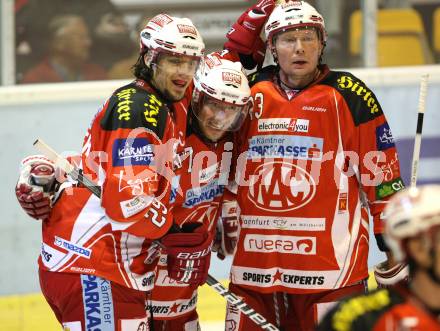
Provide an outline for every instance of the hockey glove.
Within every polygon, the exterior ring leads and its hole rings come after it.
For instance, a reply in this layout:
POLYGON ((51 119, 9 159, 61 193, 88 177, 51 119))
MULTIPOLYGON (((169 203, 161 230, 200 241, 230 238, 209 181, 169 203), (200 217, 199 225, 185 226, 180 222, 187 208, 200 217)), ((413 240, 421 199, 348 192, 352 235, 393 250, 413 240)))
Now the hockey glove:
POLYGON ((19 180, 15 188, 16 196, 21 206, 28 215, 35 219, 39 219, 43 220, 49 217, 51 209, 51 196, 53 193, 55 182, 55 166, 53 162, 41 155, 32 155, 22 160, 19 180))
MULTIPOLYGON (((267 19, 272 12, 275 6, 275 0, 260 0, 259 2, 247 10, 239 18, 229 31, 226 36, 228 40, 224 45, 225 48, 243 55, 251 55, 254 62, 254 65, 263 63, 266 48, 265 44, 260 37, 260 33, 267 19)), ((243 64, 249 70, 248 66, 243 63, 243 64)))
MULTIPOLYGON (((173 279, 195 286, 203 285, 206 281, 210 264, 212 238, 204 227, 198 226, 194 231, 190 232, 173 233, 165 235, 162 239, 162 244, 165 246, 167 254, 167 264, 168 276, 173 279)), ((185 228, 184 231, 191 231, 185 228)))
POLYGON ((379 264, 374 267, 374 274, 377 284, 379 288, 385 288, 395 284, 401 281, 405 281, 408 282, 409 278, 409 269, 407 264, 403 263, 399 263, 393 267, 387 270, 387 263, 386 261, 379 264))
POLYGON ((220 218, 217 223, 216 233, 213 245, 213 251, 217 253, 217 257, 222 260, 228 255, 233 255, 237 243, 238 237, 238 228, 237 205, 237 201, 225 201, 222 206, 222 214, 220 218))

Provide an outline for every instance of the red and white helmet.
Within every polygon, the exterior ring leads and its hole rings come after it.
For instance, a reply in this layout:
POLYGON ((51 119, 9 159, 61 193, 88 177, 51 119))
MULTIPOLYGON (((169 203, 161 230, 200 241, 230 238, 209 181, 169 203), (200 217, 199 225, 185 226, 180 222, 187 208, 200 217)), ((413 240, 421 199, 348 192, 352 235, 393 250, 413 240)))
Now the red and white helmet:
POLYGON ((146 49, 153 51, 149 62, 147 66, 151 63, 155 56, 152 56, 162 51, 172 54, 183 55, 199 58, 204 55, 205 47, 202 37, 190 19, 186 18, 181 18, 170 16, 166 14, 158 14, 150 20, 140 34, 140 47, 141 53, 146 49))
POLYGON ((203 103, 208 97, 217 101, 235 108, 237 111, 237 116, 233 122, 229 127, 221 128, 221 130, 228 131, 234 131, 239 129, 251 106, 250 90, 247 78, 240 62, 233 62, 229 60, 221 58, 220 54, 216 53, 211 53, 203 58, 194 76, 194 89, 192 103, 192 108, 195 115, 199 118, 199 113, 202 109, 203 103))
POLYGON ((275 34, 293 28, 308 26, 316 27, 320 32, 323 42, 327 41, 327 34, 325 28, 324 18, 315 8, 305 1, 287 1, 287 2, 277 5, 269 17, 265 26, 265 34, 270 46, 272 46, 272 41, 275 34))
POLYGON ((385 239, 394 256, 397 261, 403 261, 406 256, 406 251, 402 244, 405 239, 417 236, 423 233, 429 232, 433 227, 440 226, 440 185, 427 185, 414 188, 408 188, 397 193, 390 199, 384 212, 386 220, 385 231, 385 239))

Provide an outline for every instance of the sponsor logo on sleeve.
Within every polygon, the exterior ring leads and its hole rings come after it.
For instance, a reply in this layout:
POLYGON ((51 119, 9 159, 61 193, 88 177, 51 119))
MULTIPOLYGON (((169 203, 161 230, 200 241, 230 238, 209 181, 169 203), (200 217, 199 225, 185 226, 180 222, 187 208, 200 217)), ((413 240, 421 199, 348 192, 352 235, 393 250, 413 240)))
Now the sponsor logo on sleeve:
POLYGON ((388 149, 392 147, 395 147, 395 145, 391 130, 387 122, 376 128, 376 135, 377 149, 382 151, 388 149))
POLYGON ((316 238, 314 237, 278 236, 280 235, 264 235, 246 234, 244 241, 244 250, 248 252, 269 253, 278 252, 278 253, 302 255, 316 255, 316 238))
POLYGON ((146 165, 152 165, 154 160, 154 145, 150 143, 148 139, 144 138, 136 138, 134 139, 117 139, 114 141, 112 150, 113 166, 123 166, 146 165))
POLYGON ((266 135, 261 135, 259 136, 254 136, 249 140, 248 159, 261 158, 276 158, 291 159, 314 160, 322 160, 323 140, 322 138, 300 136, 274 135, 270 136, 266 135))
POLYGON ((377 199, 381 199, 391 195, 405 188, 402 180, 400 177, 391 181, 383 183, 380 185, 376 187, 376 195, 377 199))
POLYGON ((92 251, 92 250, 88 249, 72 243, 64 239, 57 236, 55 236, 54 244, 59 247, 61 247, 65 249, 70 252, 85 258, 89 259, 91 255, 92 251))
POLYGON ((113 301, 111 287, 111 283, 103 278, 91 275, 81 275, 82 293, 83 298, 84 314, 86 330, 94 330, 111 331, 115 330, 113 307, 113 301))
POLYGON ((223 185, 219 185, 219 180, 215 179, 204 186, 192 188, 186 192, 185 201, 183 205, 186 208, 191 208, 195 206, 205 202, 209 202, 213 201, 217 197, 223 195, 224 187, 223 185))
POLYGON ((392 158, 391 159, 391 160, 381 165, 378 165, 378 170, 375 174, 382 174, 383 176, 383 180, 386 182, 390 181, 394 178, 400 177, 399 176, 400 170, 399 165, 399 161, 397 153, 397 151, 392 158))
POLYGON ((307 133, 309 130, 309 120, 305 119, 283 118, 272 118, 268 119, 258 119, 258 132, 298 132, 307 133))
POLYGON ((220 163, 218 162, 216 163, 211 165, 204 169, 201 169, 199 173, 199 182, 201 183, 205 183, 209 181, 215 177, 219 170, 220 163))
POLYGON ((124 218, 128 218, 134 215, 147 208, 150 204, 152 200, 150 196, 148 200, 147 197, 140 195, 131 199, 123 201, 120 202, 121 211, 122 211, 124 218))
POLYGON ((180 175, 172 177, 171 185, 170 202, 170 203, 174 203, 176 199, 179 187, 180 187, 180 175))

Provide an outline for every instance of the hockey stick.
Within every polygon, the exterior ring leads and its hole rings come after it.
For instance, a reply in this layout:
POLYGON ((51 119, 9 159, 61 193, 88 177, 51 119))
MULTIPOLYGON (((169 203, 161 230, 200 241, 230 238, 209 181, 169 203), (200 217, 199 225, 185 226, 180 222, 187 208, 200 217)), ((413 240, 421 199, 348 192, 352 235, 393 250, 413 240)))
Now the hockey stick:
POLYGON ((412 188, 416 186, 418 171, 418 166, 420 158, 420 151, 422 134, 424 114, 425 110, 425 103, 427 92, 429 73, 421 76, 420 86, 417 123, 416 134, 414 144, 412 163, 411 170, 411 180, 410 184, 412 188))
MULTIPOLYGON (((233 305, 263 330, 275 331, 279 331, 279 329, 265 319, 262 315, 258 313, 245 302, 227 289, 217 280, 212 276, 208 274, 207 280, 207 284, 226 299, 229 303, 233 305)), ((90 190, 93 194, 100 198, 101 196, 101 188, 88 178, 82 175, 82 173, 43 141, 41 139, 37 139, 33 144, 36 149, 37 149, 52 161, 58 167, 67 173, 67 174, 90 190)), ((155 241, 159 246, 163 247, 162 243, 155 241)))

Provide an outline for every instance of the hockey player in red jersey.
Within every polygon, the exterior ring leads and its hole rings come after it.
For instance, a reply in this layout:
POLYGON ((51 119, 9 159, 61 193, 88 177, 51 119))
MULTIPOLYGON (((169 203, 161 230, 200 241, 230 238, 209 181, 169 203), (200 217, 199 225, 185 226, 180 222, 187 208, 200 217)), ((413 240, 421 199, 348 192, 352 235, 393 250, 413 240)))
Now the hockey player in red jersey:
MULTIPOLYGON (((237 229, 236 208, 235 198, 226 189, 229 179, 229 172, 233 151, 233 138, 231 133, 238 130, 246 116, 251 105, 248 81, 239 62, 234 62, 221 58, 219 54, 213 53, 203 59, 195 75, 193 98, 191 104, 185 146, 181 159, 181 170, 179 176, 173 179, 181 190, 180 194, 172 192, 172 200, 176 199, 173 211, 175 222, 182 226, 199 224, 213 237, 216 231, 216 224, 219 217, 218 226, 226 228, 218 232, 223 238, 216 242, 221 255, 232 254, 237 229)), ((165 256, 161 256, 156 275, 151 301, 147 302, 153 317, 155 330, 172 331, 199 330, 197 309, 197 287, 190 287, 169 277, 169 267, 165 256)))
MULTIPOLYGON (((268 49, 275 59, 276 66, 265 67, 250 78, 254 107, 241 132, 242 140, 236 178, 239 186, 237 197, 240 210, 240 232, 231 272, 230 290, 238 295, 280 329, 299 331, 313 330, 317 322, 329 308, 344 295, 364 292, 368 275, 367 264, 369 240, 369 213, 374 221, 374 230, 380 250, 388 250, 382 239, 383 224, 380 216, 388 199, 403 187, 399 169, 397 153, 391 131, 378 101, 372 91, 359 79, 348 72, 333 71, 321 62, 327 37, 323 17, 306 1, 287 1, 274 7, 265 25, 268 49)), ((264 23, 255 19, 255 13, 245 12, 227 35, 229 40, 226 46, 232 51, 249 56, 252 52, 247 51, 240 34, 257 36, 264 23)), ((251 330, 253 323, 233 306, 227 305, 226 330, 251 330)))
MULTIPOLYGON (((138 330, 147 328, 147 315, 145 309, 145 294, 153 288, 154 273, 160 250, 153 240, 164 236, 173 224, 171 194, 177 154, 183 151, 186 128, 187 110, 192 94, 192 79, 204 50, 204 44, 199 33, 189 19, 160 14, 151 19, 141 33, 139 58, 134 68, 135 81, 116 90, 95 116, 84 142, 81 161, 83 173, 101 186, 101 199, 94 196, 84 187, 72 185, 71 180, 62 184, 51 212, 39 212, 50 199, 38 183, 50 188, 55 168, 47 160, 35 158, 25 159, 16 192, 19 201, 32 217, 44 218, 42 225, 43 241, 39 260, 41 289, 60 323, 68 330, 138 330)), ((193 265, 190 275, 173 275, 178 279, 194 284, 203 283, 209 266, 209 252, 212 241, 208 233, 195 230, 195 233, 175 234, 174 239, 181 244, 170 244, 170 254, 183 269, 193 265), (178 253, 184 251, 191 257, 180 258, 178 253), (193 237, 191 243, 183 242, 189 235, 193 237)))
POLYGON ((410 283, 402 282, 390 287, 378 290, 363 296, 358 296, 345 300, 327 314, 317 330, 326 331, 397 331, 401 330, 410 331, 419 331, 423 330, 440 331, 439 317, 440 313, 440 207, 440 185, 428 185, 414 188, 406 189, 392 197, 385 210, 386 219, 385 234, 385 239, 397 260, 404 261, 409 264, 411 279, 410 283))

